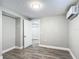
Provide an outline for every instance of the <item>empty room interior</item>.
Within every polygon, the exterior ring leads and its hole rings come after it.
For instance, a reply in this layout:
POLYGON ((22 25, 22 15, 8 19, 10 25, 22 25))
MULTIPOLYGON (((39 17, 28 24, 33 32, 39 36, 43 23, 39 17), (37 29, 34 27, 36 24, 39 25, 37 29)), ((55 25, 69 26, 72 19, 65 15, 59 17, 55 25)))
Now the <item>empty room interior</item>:
POLYGON ((0 0, 0 59, 79 59, 79 0, 0 0))

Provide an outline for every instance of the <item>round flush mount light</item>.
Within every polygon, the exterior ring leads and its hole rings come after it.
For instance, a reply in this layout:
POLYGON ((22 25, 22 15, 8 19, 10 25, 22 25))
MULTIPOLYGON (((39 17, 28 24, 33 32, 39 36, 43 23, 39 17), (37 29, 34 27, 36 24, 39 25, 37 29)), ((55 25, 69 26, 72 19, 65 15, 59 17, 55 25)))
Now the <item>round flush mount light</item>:
POLYGON ((33 3, 32 1, 30 5, 32 9, 36 10, 40 10, 43 6, 43 4, 42 3, 37 1, 33 1, 33 3))

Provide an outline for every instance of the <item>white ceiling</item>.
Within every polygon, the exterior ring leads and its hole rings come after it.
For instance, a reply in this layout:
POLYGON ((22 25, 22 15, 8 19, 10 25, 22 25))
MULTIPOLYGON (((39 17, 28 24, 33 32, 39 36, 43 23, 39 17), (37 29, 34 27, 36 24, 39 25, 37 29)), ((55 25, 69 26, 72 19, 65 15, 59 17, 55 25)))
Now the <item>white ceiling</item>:
POLYGON ((40 1, 42 3, 43 3, 44 6, 43 9, 37 11, 33 10, 29 7, 29 3, 35 0, 2 0, 2 6, 12 10, 21 14, 25 16, 32 17, 33 18, 37 18, 49 16, 61 15, 66 14, 67 11, 66 11, 70 5, 74 4, 77 0, 37 0, 40 1))

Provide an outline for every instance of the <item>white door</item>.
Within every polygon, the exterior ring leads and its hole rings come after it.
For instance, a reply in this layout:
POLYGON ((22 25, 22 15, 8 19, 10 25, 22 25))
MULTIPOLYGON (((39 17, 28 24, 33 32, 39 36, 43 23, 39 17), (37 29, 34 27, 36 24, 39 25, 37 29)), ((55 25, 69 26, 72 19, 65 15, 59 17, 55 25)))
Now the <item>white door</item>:
POLYGON ((32 22, 28 20, 24 20, 24 48, 28 47, 28 46, 32 45, 32 22))

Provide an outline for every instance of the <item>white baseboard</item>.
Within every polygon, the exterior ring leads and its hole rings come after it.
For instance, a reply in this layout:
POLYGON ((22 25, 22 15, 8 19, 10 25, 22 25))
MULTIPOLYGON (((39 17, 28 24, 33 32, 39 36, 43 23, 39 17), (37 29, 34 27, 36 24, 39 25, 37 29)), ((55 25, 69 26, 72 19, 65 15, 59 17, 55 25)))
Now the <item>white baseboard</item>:
POLYGON ((23 47, 21 47, 15 46, 16 49, 23 49, 23 47))
POLYGON ((0 59, 3 59, 3 56, 0 56, 0 59))
POLYGON ((57 49, 62 50, 69 51, 69 48, 58 47, 54 46, 43 45, 39 44, 39 46, 48 48, 57 49))
POLYGON ((55 49, 67 51, 69 52, 73 59, 77 59, 76 58, 72 52, 71 49, 67 48, 59 47, 53 46, 43 45, 39 44, 40 47, 43 47, 55 49))
POLYGON ((15 45, 14 47, 12 47, 6 50, 2 51, 2 55, 3 54, 13 49, 15 49, 15 45))
POLYGON ((7 52, 16 48, 17 49, 22 49, 24 47, 13 46, 15 47, 12 47, 6 50, 2 51, 2 55, 3 54, 7 52))
POLYGON ((76 58, 72 51, 70 49, 69 52, 73 59, 77 59, 76 58))

